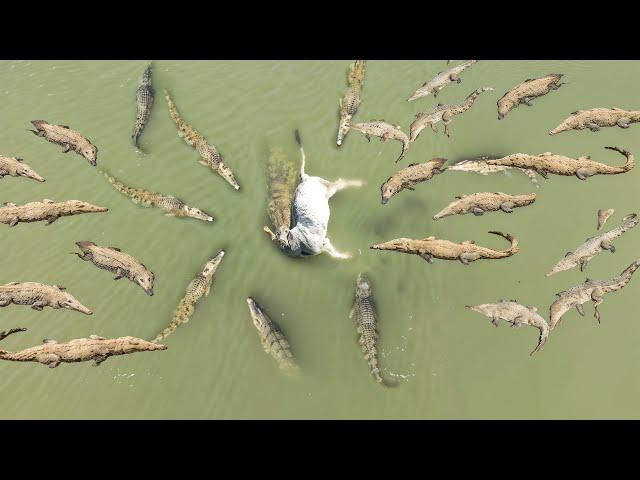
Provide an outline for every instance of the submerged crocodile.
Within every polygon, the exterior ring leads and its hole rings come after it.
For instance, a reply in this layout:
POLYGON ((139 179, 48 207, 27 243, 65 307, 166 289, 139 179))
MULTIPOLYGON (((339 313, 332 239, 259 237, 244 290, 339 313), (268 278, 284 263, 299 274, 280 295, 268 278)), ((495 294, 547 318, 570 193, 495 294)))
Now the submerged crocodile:
POLYGON ((607 149, 613 150, 618 152, 625 156, 627 160, 623 166, 616 167, 593 161, 590 156, 583 156, 576 159, 561 155, 554 154, 547 152, 537 155, 517 153, 498 159, 487 161, 488 165, 509 166, 530 169, 534 170, 545 178, 548 178, 548 174, 552 174, 566 176, 575 176, 581 180, 585 180, 589 177, 596 175, 608 175, 625 173, 631 170, 634 166, 634 155, 628 151, 615 147, 604 147, 607 149))
POLYGON ((43 182, 46 180, 35 172, 30 166, 26 164, 22 158, 12 157, 7 157, 0 155, 0 179, 7 175, 15 177, 19 176, 35 180, 39 182, 43 182))
POLYGON ((149 296, 153 296, 153 288, 155 277, 154 273, 147 269, 145 265, 139 262, 130 255, 123 252, 118 248, 112 247, 101 247, 90 241, 81 241, 75 243, 83 253, 71 252, 83 260, 89 261, 97 267, 111 272, 116 274, 114 280, 125 278, 140 286, 149 296))
POLYGON ((48 141, 59 145, 63 147, 62 153, 73 151, 82 156, 93 166, 97 166, 97 156, 98 150, 96 146, 78 132, 71 129, 65 125, 57 125, 51 124, 43 120, 35 120, 31 122, 37 130, 29 130, 36 135, 44 138, 48 141))
POLYGON ((433 92, 434 99, 442 89, 449 84, 455 82, 460 83, 461 81, 460 74, 465 70, 475 64, 478 60, 470 60, 445 71, 438 72, 438 73, 431 81, 426 82, 413 93, 406 101, 412 101, 426 96, 433 92))
POLYGON ((607 127, 618 126, 624 129, 628 128, 631 123, 635 123, 640 121, 640 111, 630 111, 617 108, 593 108, 595 109, 579 110, 574 112, 566 119, 555 128, 549 132, 549 135, 554 135, 569 130, 582 130, 587 128, 594 132, 599 131, 601 127, 607 127))
POLYGON ((12 227, 20 223, 26 223, 42 221, 47 221, 46 225, 50 225, 61 217, 87 213, 92 213, 107 212, 108 208, 96 206, 89 203, 78 200, 72 200, 61 202, 55 202, 49 199, 45 199, 41 202, 33 202, 18 206, 14 203, 6 202, 3 207, 0 207, 0 223, 4 223, 12 227))
POLYGON ((129 198, 135 203, 147 207, 156 207, 166 211, 166 216, 189 217, 204 221, 214 221, 212 217, 199 209, 186 204, 181 200, 173 196, 131 187, 127 186, 105 172, 102 172, 109 183, 118 191, 129 198))
POLYGON ((410 141, 412 142, 416 140, 423 129, 429 126, 433 131, 437 133, 436 123, 443 122, 445 135, 450 136, 448 126, 452 121, 455 115, 458 115, 468 110, 474 103, 477 97, 486 91, 492 91, 493 89, 489 87, 482 87, 473 92, 460 104, 443 105, 441 104, 434 108, 425 112, 417 114, 416 118, 410 127, 410 141))
POLYGON ((500 259, 509 257, 515 254, 519 251, 517 240, 514 236, 495 231, 488 232, 500 236, 512 243, 507 250, 500 251, 476 245, 474 241, 464 241, 460 243, 455 243, 448 240, 437 239, 432 236, 420 240, 405 238, 399 238, 381 244, 377 244, 370 247, 371 249, 395 251, 397 252, 417 255, 429 263, 433 263, 434 258, 445 260, 458 260, 465 265, 480 259, 500 259))
POLYGON ((429 180, 435 175, 442 173, 444 170, 443 166, 447 159, 435 158, 421 164, 414 163, 392 175, 386 182, 381 185, 381 202, 384 206, 395 195, 404 189, 415 190, 415 186, 419 183, 429 180))
POLYGON ((483 157, 478 159, 466 160, 461 161, 447 167, 446 169, 452 171, 474 172, 485 176, 494 173, 502 172, 510 176, 510 171, 513 169, 523 172, 538 189, 539 185, 536 173, 534 170, 528 169, 494 165, 488 165, 487 162, 490 159, 487 157, 483 157))
MULTIPOLYGON (((98 366, 109 357, 147 351, 167 350, 166 346, 149 342, 138 338, 129 336, 109 339, 92 334, 89 338, 75 339, 65 343, 59 343, 55 340, 45 339, 43 344, 15 352, 0 350, 0 360, 24 362, 37 362, 54 369, 61 363, 72 363, 88 361, 94 361, 94 366, 98 366)), ((19 331, 23 331, 27 329, 12 329, 7 335, 19 331)))
POLYGON ((137 148, 139 148, 139 138, 149 118, 153 104, 154 98, 154 90, 151 83, 152 70, 152 66, 150 63, 142 74, 136 94, 136 100, 137 108, 136 119, 132 135, 132 139, 133 145, 137 148))
POLYGON ((550 74, 539 78, 526 80, 505 93, 503 97, 499 99, 497 103, 499 120, 503 119, 509 112, 517 107, 521 104, 532 106, 531 100, 538 97, 546 95, 552 90, 556 90, 564 83, 559 83, 564 74, 550 74))
POLYGON ((550 321, 549 325, 551 330, 555 328, 565 313, 575 307, 581 316, 584 316, 584 311, 583 304, 589 301, 594 301, 594 317, 600 322, 601 317, 597 307, 603 302, 603 298, 605 294, 619 290, 625 287, 630 281, 632 276, 640 266, 640 258, 626 268, 619 276, 608 280, 596 281, 586 279, 584 283, 573 287, 565 291, 556 294, 557 298, 550 308, 550 321))
POLYGON ((276 360, 281 370, 288 375, 296 375, 299 369, 291 350, 290 344, 277 324, 267 315, 263 309, 253 298, 249 297, 247 301, 253 323, 258 331, 262 345, 266 352, 276 360))
POLYGON ((11 304, 31 306, 34 310, 41 311, 47 306, 56 309, 64 308, 77 311, 91 316, 92 311, 83 305, 63 287, 56 285, 48 285, 32 282, 13 282, 4 285, 0 285, 0 307, 5 307, 11 304))
POLYGON ((532 326, 540 330, 538 344, 530 354, 531 356, 540 351, 548 339, 550 328, 546 321, 537 311, 537 307, 525 306, 520 304, 513 300, 509 301, 503 299, 494 304, 483 304, 475 306, 466 306, 466 308, 491 318, 491 323, 498 328, 499 320, 503 320, 511 324, 512 328, 519 329, 522 324, 532 326))
POLYGON ((164 91, 170 115, 178 129, 178 135, 184 139, 186 143, 196 149, 202 158, 199 163, 217 173, 231 185, 235 190, 239 190, 240 187, 231 169, 223 162, 222 157, 215 147, 207 142, 206 138, 192 127, 186 123, 177 110, 167 90, 164 91))
POLYGON ((273 241, 277 241, 278 238, 286 238, 286 231, 291 228, 291 215, 293 198, 298 177, 298 173, 295 168, 294 164, 279 149, 271 148, 267 161, 266 170, 267 168, 268 206, 268 214, 271 226, 275 230, 276 234, 268 227, 264 225, 263 230, 268 233, 273 241))
POLYGON ((354 314, 358 335, 358 342, 361 347, 371 373, 377 383, 387 386, 395 386, 395 384, 384 380, 379 370, 377 344, 379 335, 377 328, 377 314, 373 298, 371 283, 365 274, 360 273, 357 278, 355 296, 353 305, 348 318, 353 318, 354 314))
POLYGON ((400 141, 402 144, 402 150, 400 156, 397 158, 396 163, 403 159, 407 153, 410 145, 410 141, 408 135, 402 131, 400 126, 395 126, 383 120, 375 120, 375 121, 360 123, 351 126, 352 129, 362 132, 367 140, 370 141, 371 136, 379 137, 383 143, 390 139, 400 141))
POLYGON ((344 96, 340 99, 339 104, 340 107, 339 114, 340 119, 337 137, 337 145, 341 146, 344 139, 350 128, 351 119, 356 113, 361 102, 360 94, 363 86, 365 70, 365 60, 357 60, 350 65, 348 77, 348 89, 344 96))
POLYGON ((202 270, 187 286, 185 296, 181 299, 175 312, 174 317, 168 326, 158 333, 153 341, 157 342, 165 338, 175 331, 181 324, 188 322, 195 309, 196 303, 204 296, 209 295, 216 271, 225 253, 223 249, 205 264, 202 270))
POLYGON ((601 209, 599 210, 598 211, 598 217, 597 230, 600 230, 604 225, 608 219, 615 211, 614 209, 601 209))
POLYGON ((470 213, 480 216, 487 212, 500 210, 506 213, 512 213, 514 208, 522 207, 530 205, 536 201, 536 194, 511 195, 501 192, 482 192, 468 195, 461 195, 456 197, 456 200, 451 203, 441 211, 432 217, 435 220, 454 215, 464 215, 470 213))
POLYGON ((546 273, 547 277, 559 272, 571 269, 579 265, 582 272, 587 263, 598 254, 604 250, 609 250, 613 254, 616 250, 612 242, 624 233, 637 225, 640 221, 636 213, 625 216, 623 222, 618 226, 609 231, 597 236, 588 238, 585 242, 576 248, 573 252, 569 252, 546 273))

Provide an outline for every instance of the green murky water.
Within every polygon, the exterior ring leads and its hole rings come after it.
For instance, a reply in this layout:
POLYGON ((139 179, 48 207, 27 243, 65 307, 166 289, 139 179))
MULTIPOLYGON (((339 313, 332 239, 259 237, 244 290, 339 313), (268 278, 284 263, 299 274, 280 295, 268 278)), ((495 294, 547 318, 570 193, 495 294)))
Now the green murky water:
MULTIPOLYGON (((459 216, 433 222, 430 217, 459 194, 486 191, 521 193, 537 191, 526 177, 449 172, 394 198, 386 207, 379 204, 379 185, 394 172, 399 143, 370 141, 352 130, 340 151, 335 146, 338 100, 344 91, 348 61, 286 62, 206 62, 156 61, 153 80, 157 100, 141 142, 148 154, 137 154, 130 144, 137 81, 145 62, 0 62, 1 154, 20 156, 48 180, 44 184, 9 176, 0 182, 0 200, 19 204, 40 199, 80 199, 109 207, 109 213, 63 218, 52 225, 22 224, 12 229, 0 225, 2 248, 0 282, 29 281, 63 285, 96 313, 90 317, 64 310, 35 311, 16 305, 0 310, 1 329, 23 326, 30 330, 2 341, 2 349, 15 350, 38 344, 44 337, 63 341, 90 335, 151 337, 169 322, 189 280, 220 247, 227 250, 210 296, 199 305, 193 319, 166 340, 168 351, 110 358, 98 368, 86 364, 64 364, 53 371, 37 364, 0 362, 2 418, 580 418, 638 417, 640 351, 639 280, 604 299, 602 325, 596 325, 590 304, 584 319, 571 310, 537 358, 527 355, 537 341, 536 329, 493 328, 487 319, 465 309, 464 305, 514 298, 547 314, 555 293, 584 280, 578 268, 546 279, 543 275, 558 258, 594 233, 598 208, 616 208, 608 228, 639 207, 638 169, 624 175, 594 177, 585 182, 564 176, 542 180, 537 202, 510 215, 459 216), (337 249, 355 253, 352 260, 340 261, 324 256, 301 260, 284 257, 260 230, 266 219, 265 151, 269 143, 281 146, 297 161, 293 129, 300 128, 308 158, 307 172, 327 178, 363 178, 366 187, 342 191, 333 198, 329 235, 337 249), (34 118, 68 125, 86 134, 99 148, 99 165, 132 185, 172 193, 214 215, 214 223, 163 217, 161 210, 138 207, 112 189, 85 160, 26 132, 34 118), (507 242, 486 232, 496 229, 517 235, 522 252, 506 260, 477 262, 468 267, 443 260, 430 265, 416 257, 369 250, 368 245, 401 236, 421 238, 429 235, 501 248, 507 242), (348 316, 357 272, 370 274, 379 310, 382 373, 401 382, 394 390, 374 384, 356 342, 355 328, 348 316), (155 297, 69 254, 80 239, 120 248, 146 263, 156 274, 155 297), (242 185, 239 193, 198 163, 198 154, 178 138, 161 93, 167 87, 184 117, 220 149, 242 185), (286 332, 304 373, 296 380, 283 376, 261 346, 244 300, 253 294, 286 332)), ((445 60, 405 62, 369 61, 358 121, 383 118, 407 129, 415 114, 439 102, 456 103, 478 86, 494 87, 451 124, 451 139, 425 130, 400 166, 440 156, 454 161, 479 155, 551 152, 621 164, 622 157, 602 147, 613 144, 635 152, 640 145, 640 127, 564 133, 552 138, 546 133, 575 109, 594 107, 640 108, 635 81, 640 74, 640 62, 481 61, 463 74, 463 83, 447 87, 435 101, 430 97, 410 103, 404 101, 415 88, 447 66, 445 60), (564 73, 567 85, 498 121, 495 102, 507 90, 524 79, 552 72, 564 73)), ((617 240, 617 254, 602 253, 586 267, 589 277, 602 280, 618 274, 639 255, 637 230, 617 240)))

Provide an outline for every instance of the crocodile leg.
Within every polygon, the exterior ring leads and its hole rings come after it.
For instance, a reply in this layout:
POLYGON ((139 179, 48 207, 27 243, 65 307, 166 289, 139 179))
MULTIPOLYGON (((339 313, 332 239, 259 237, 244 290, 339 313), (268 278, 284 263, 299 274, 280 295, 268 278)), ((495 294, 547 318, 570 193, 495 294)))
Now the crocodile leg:
POLYGON ((19 222, 19 221, 18 217, 12 217, 8 223, 9 227, 13 227, 17 225, 19 222))
POLYGON ((543 178, 548 179, 548 172, 546 170, 542 169, 543 170, 539 170, 538 172, 543 178))
POLYGON ((34 302, 31 306, 31 308, 37 311, 42 311, 44 307, 46 304, 42 301, 39 300, 39 301, 34 302))
POLYGON ((623 117, 619 119, 616 122, 619 127, 624 129, 629 128, 631 120, 627 117, 623 117))
POLYGON ((472 210, 472 213, 476 216, 481 216, 485 213, 482 209, 478 207, 474 207, 472 210))
POLYGON ((579 263, 581 273, 582 272, 583 272, 589 259, 585 257, 581 257, 578 261, 579 263))
POLYGON ((592 291, 591 296, 592 299, 594 303, 594 316, 597 320, 599 324, 600 323, 601 317, 599 312, 598 307, 603 301, 603 293, 601 289, 597 288, 592 291))
POLYGON ((597 124, 593 122, 588 122, 585 124, 587 128, 588 128, 593 132, 597 132, 600 130, 600 126, 597 124))
POLYGON ((588 168, 584 167, 576 170, 575 175, 581 180, 585 180, 589 177, 595 175, 596 173, 593 168, 588 168))
POLYGON ((552 83, 548 86, 550 90, 555 90, 559 89, 559 88, 561 84, 558 84, 552 83))
POLYGON ((70 151, 71 147, 68 143, 64 144, 63 145, 62 153, 66 153, 70 151))
POLYGON ((528 97, 524 97, 521 102, 528 106, 533 106, 532 102, 531 104, 531 99, 528 97))
POLYGON ((470 261, 471 262, 477 260, 481 257, 478 253, 472 253, 466 252, 461 254, 460 254, 458 258, 463 265, 468 266, 470 261))
POLYGON ((615 253, 616 250, 614 245, 613 245, 612 241, 608 240, 603 240, 600 245, 602 249, 611 251, 611 253, 615 253))
POLYGON ((108 358, 106 355, 98 355, 93 359, 94 361, 93 366, 98 366, 108 358))
POLYGON ((580 315, 584 317, 585 314, 583 305, 581 304, 577 304, 576 307, 577 310, 580 315))
POLYGON ((494 326, 495 327, 497 328, 499 324, 499 319, 497 317, 493 317, 491 321, 491 322, 494 326))
POLYGON ((424 254, 419 254, 419 256, 430 264, 433 264, 433 257, 432 255, 427 253, 422 253, 424 254))
POLYGON ((12 299, 10 297, 6 296, 0 296, 0 307, 5 307, 11 304, 12 299))
POLYGON ((511 326, 515 329, 519 329, 522 325, 522 323, 520 319, 523 317, 519 316, 518 316, 514 318, 514 319, 511 326))
POLYGON ((430 128, 436 133, 438 132, 436 125, 433 123, 429 123, 430 128))
POLYGON ((454 73, 452 73, 449 77, 451 81, 451 82, 455 82, 460 83, 461 81, 461 79, 459 75, 454 73))
POLYGON ((503 202, 500 207, 505 213, 512 213, 515 205, 511 202, 503 202))
POLYGON ((47 220, 46 225, 50 225, 54 222, 60 217, 56 215, 55 215, 47 218, 47 220))

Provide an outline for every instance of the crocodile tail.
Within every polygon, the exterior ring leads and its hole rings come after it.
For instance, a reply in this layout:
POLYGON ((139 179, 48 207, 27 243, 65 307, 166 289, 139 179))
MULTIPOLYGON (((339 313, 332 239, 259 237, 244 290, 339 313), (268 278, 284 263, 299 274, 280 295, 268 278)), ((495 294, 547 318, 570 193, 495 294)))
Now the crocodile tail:
POLYGON ((406 155, 410 146, 410 142, 408 138, 406 139, 408 140, 404 140, 402 146, 402 150, 400 155, 396 161, 396 163, 397 163, 403 159, 406 155))
POLYGON ((632 153, 626 150, 622 149, 618 147, 609 146, 604 148, 608 149, 613 150, 618 152, 625 156, 627 160, 625 164, 621 167, 622 171, 626 172, 631 170, 634 166, 634 157, 632 153))
POLYGON ((176 108, 168 91, 165 88, 164 92, 168 107, 169 112, 172 119, 176 125, 180 125, 178 124, 183 121, 182 120, 176 108))
POLYGON ((507 234, 497 231, 489 231, 488 233, 500 236, 511 242, 510 248, 502 252, 509 256, 514 254, 519 251, 517 239, 512 235, 507 233, 507 234))
POLYGON ((540 329, 540 334, 537 346, 535 348, 530 354, 532 356, 539 352, 545 344, 548 338, 549 334, 549 328, 548 326, 540 329))

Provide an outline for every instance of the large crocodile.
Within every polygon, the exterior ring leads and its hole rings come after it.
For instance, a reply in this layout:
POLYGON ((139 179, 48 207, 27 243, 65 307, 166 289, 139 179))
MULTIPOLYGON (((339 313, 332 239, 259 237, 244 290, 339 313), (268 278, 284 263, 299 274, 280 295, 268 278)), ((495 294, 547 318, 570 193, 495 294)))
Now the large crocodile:
POLYGON ((447 167, 446 169, 452 171, 474 172, 485 176, 494 173, 501 172, 510 175, 510 171, 513 169, 523 172, 538 189, 539 185, 535 170, 503 166, 493 165, 488 165, 487 161, 491 158, 487 157, 482 157, 480 158, 460 161, 447 167))
POLYGON ((416 140, 423 129, 429 126, 433 131, 437 133, 436 123, 443 122, 445 135, 450 136, 448 126, 452 121, 455 115, 458 115, 468 110, 474 103, 477 97, 484 92, 494 90, 489 87, 482 87, 473 92, 460 104, 454 104, 444 105, 440 104, 436 107, 425 112, 417 114, 416 118, 410 127, 410 141, 412 142, 416 140))
POLYGON ((587 128, 594 132, 599 131, 601 127, 607 127, 618 126, 624 129, 628 128, 631 123, 640 122, 640 111, 630 111, 613 107, 615 108, 597 108, 575 111, 555 128, 549 132, 549 135, 554 135, 569 130, 582 130, 587 128))
POLYGON ((581 180, 585 180, 589 177, 596 175, 603 175, 620 174, 630 171, 634 166, 634 157, 632 153, 617 147, 604 147, 607 149, 614 150, 625 156, 627 160, 623 166, 612 166, 591 160, 591 156, 583 156, 576 159, 561 155, 554 154, 547 152, 537 155, 518 153, 514 154, 498 159, 487 161, 488 165, 509 166, 530 169, 534 170, 545 178, 548 178, 548 174, 568 176, 575 176, 581 180))
POLYGON ((503 299, 494 304, 483 304, 475 306, 466 306, 466 308, 491 318, 491 323, 498 328, 499 320, 503 320, 511 324, 512 327, 518 329, 523 324, 532 326, 540 330, 538 343, 530 355, 537 353, 544 345, 548 338, 550 330, 549 326, 544 318, 537 312, 537 307, 525 306, 520 304, 513 300, 509 301, 503 299))
POLYGON ((131 187, 124 184, 105 172, 102 172, 109 183, 118 191, 129 198, 135 203, 147 207, 156 207, 166 211, 166 216, 189 217, 204 221, 214 221, 212 217, 199 209, 186 204, 180 199, 173 196, 131 187))
POLYGON ((292 353, 290 345, 288 341, 277 324, 273 322, 263 309, 253 298, 249 297, 247 302, 253 323, 257 330, 263 347, 267 353, 273 357, 277 362, 281 370, 288 375, 295 375, 299 372, 299 368, 292 353))
POLYGON ((370 247, 371 249, 395 251, 397 252, 417 255, 429 263, 433 263, 434 258, 446 260, 458 260, 465 265, 480 259, 500 259, 509 257, 519 252, 517 240, 513 235, 495 231, 488 232, 500 236, 511 242, 510 247, 506 250, 500 251, 476 245, 474 241, 464 241, 460 243, 455 243, 448 240, 437 239, 432 236, 420 240, 405 238, 399 238, 381 244, 377 244, 370 247))
POLYGON ((268 196, 268 214, 271 226, 275 230, 276 234, 268 226, 264 226, 263 230, 268 233, 273 241, 277 241, 278 238, 285 238, 287 230, 291 228, 291 215, 293 198, 298 177, 298 173, 295 168, 293 162, 288 159, 280 149, 271 148, 268 156, 266 165, 268 196))
POLYGON ((531 100, 538 97, 546 95, 552 90, 556 90, 564 83, 559 83, 564 74, 550 74, 539 78, 526 80, 505 93, 503 97, 499 99, 497 103, 499 120, 503 119, 509 112, 517 107, 521 104, 532 106, 531 100))
POLYGON ((357 60, 350 66, 348 76, 348 89, 344 96, 340 99, 339 104, 340 107, 339 114, 340 119, 337 137, 337 145, 341 146, 344 139, 350 128, 351 119, 356 113, 361 102, 360 94, 363 86, 365 70, 365 60, 357 60))
POLYGON ((19 176, 35 180, 39 182, 43 182, 46 180, 35 172, 30 166, 26 164, 22 158, 12 157, 7 157, 0 155, 0 179, 7 175, 15 177, 19 176))
MULTIPOLYGON (((61 363, 72 363, 88 361, 94 361, 94 366, 98 366, 109 357, 139 352, 163 350, 168 348, 164 345, 153 343, 134 337, 129 336, 109 339, 92 334, 89 338, 75 339, 65 343, 59 343, 55 340, 45 339, 42 344, 15 352, 0 350, 0 360, 24 362, 37 362, 54 369, 61 363)), ((12 329, 5 336, 18 331, 23 331, 27 329, 12 329)))
POLYGON ((603 298, 605 294, 622 289, 629 283, 633 274, 640 266, 640 258, 626 268, 619 276, 608 280, 596 281, 586 279, 584 283, 573 287, 565 291, 556 294, 558 298, 550 307, 550 321, 549 326, 552 331, 560 321, 563 315, 575 306, 580 315, 584 316, 584 311, 583 304, 589 301, 594 301, 594 317, 600 322, 601 317, 597 307, 603 302, 603 298))
POLYGON ((443 166, 447 159, 435 158, 421 164, 414 163, 397 172, 381 185, 381 202, 384 206, 395 195, 404 189, 415 190, 415 186, 419 183, 429 180, 435 175, 442 173, 444 170, 443 166))
POLYGON ((597 226, 597 230, 600 230, 604 225, 607 222, 608 218, 616 211, 613 209, 599 209, 597 215, 598 219, 597 226))
POLYGON ((151 83, 152 69, 151 62, 145 69, 141 77, 136 94, 136 100, 137 108, 136 119, 132 134, 132 139, 133 145, 137 148, 139 148, 139 138, 147 122, 150 115, 154 99, 154 90, 151 83))
POLYGON ((374 121, 355 124, 350 128, 362 132, 369 142, 372 136, 379 137, 383 143, 390 139, 400 141, 402 144, 402 150, 400 156, 396 159, 396 163, 403 159, 407 153, 410 145, 410 141, 408 135, 402 131, 400 126, 395 126, 383 120, 374 120, 374 121))
POLYGON ((361 347, 371 373, 377 383, 387 386, 393 386, 396 384, 386 381, 381 375, 379 367, 377 343, 379 335, 377 328, 377 314, 373 298, 371 283, 366 275, 360 273, 357 278, 354 302, 348 318, 353 318, 354 314, 357 328, 358 338, 358 342, 361 347))
POLYGON ((482 216, 485 212, 496 211, 502 211, 506 213, 512 213, 514 208, 522 207, 530 205, 536 201, 536 194, 511 195, 501 192, 481 192, 468 195, 458 195, 455 200, 437 214, 433 216, 434 220, 454 215, 463 215, 471 213, 477 216, 482 216))
POLYGON ((231 169, 223 162, 222 157, 215 147, 207 142, 206 138, 192 127, 184 121, 177 110, 167 90, 164 91, 170 115, 178 129, 178 135, 183 138, 185 142, 197 150, 201 157, 200 164, 210 169, 218 174, 238 191, 240 187, 231 169))
POLYGON ((111 272, 116 274, 114 280, 118 280, 124 277, 141 287, 149 296, 153 296, 153 288, 155 277, 154 273, 148 269, 145 265, 139 262, 132 256, 123 252, 119 249, 114 247, 101 247, 90 241, 80 241, 75 243, 83 253, 71 252, 83 260, 89 261, 97 267, 111 272))
POLYGON ((82 304, 63 287, 56 285, 48 285, 32 282, 13 282, 4 285, 0 285, 0 307, 5 307, 11 304, 31 306, 34 310, 41 311, 47 306, 56 309, 64 308, 77 311, 91 316, 92 311, 82 304))
POLYGON ((0 207, 0 223, 4 223, 12 227, 21 222, 26 223, 42 221, 47 221, 46 225, 50 225, 61 217, 87 213, 92 213, 107 212, 108 208, 98 206, 78 200, 72 200, 61 202, 55 202, 49 199, 45 199, 41 202, 33 202, 18 206, 14 203, 6 202, 3 207, 0 207))
POLYGON ((426 82, 413 93, 407 100, 412 101, 423 97, 433 93, 434 99, 442 89, 449 84, 455 82, 460 83, 461 81, 460 75, 465 70, 475 64, 478 60, 470 60, 452 68, 438 73, 431 81, 426 82))
POLYGON ((637 225, 640 221, 636 213, 625 216, 623 222, 618 226, 600 235, 589 238, 572 252, 567 252, 564 258, 557 262, 546 275, 547 277, 559 272, 571 269, 579 265, 582 272, 584 268, 591 259, 604 250, 609 250, 613 254, 616 250, 612 242, 624 233, 637 225))
POLYGON ((29 130, 36 135, 44 138, 48 141, 59 145, 63 147, 62 153, 73 151, 82 156, 93 166, 97 166, 97 158, 98 148, 78 132, 71 129, 65 125, 57 125, 51 124, 43 120, 35 120, 31 122, 37 130, 29 130))
POLYGON ((195 309, 196 303, 204 296, 209 295, 216 271, 225 253, 223 249, 205 264, 202 270, 189 284, 186 289, 186 293, 179 303, 172 320, 167 327, 157 334, 153 341, 157 342, 167 337, 173 332, 182 324, 188 322, 195 309))

